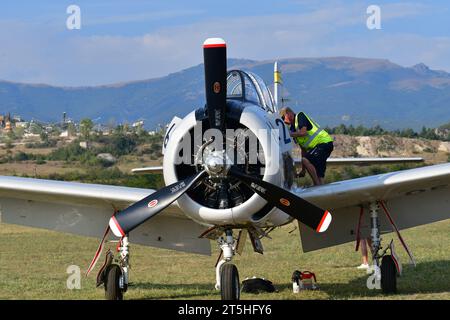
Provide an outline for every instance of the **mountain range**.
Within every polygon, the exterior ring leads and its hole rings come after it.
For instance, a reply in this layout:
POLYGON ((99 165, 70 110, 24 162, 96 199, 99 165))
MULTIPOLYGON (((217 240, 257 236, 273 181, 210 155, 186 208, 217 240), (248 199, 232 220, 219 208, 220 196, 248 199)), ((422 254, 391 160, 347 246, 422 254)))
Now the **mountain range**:
MULTIPOLYGON (((343 123, 347 124, 371 126, 378 125, 388 129, 395 129, 409 127, 419 130, 422 126, 433 127, 450 121, 450 73, 431 69, 422 63, 409 67, 401 66, 387 60, 349 57, 330 57, 326 58, 291 58, 278 60, 281 67, 283 82, 283 96, 286 100, 285 104, 296 110, 304 110, 322 125, 334 126, 343 123)), ((41 84, 30 84, 0 81, 0 112, 48 122, 61 121, 63 112, 76 121, 88 117, 106 123, 112 121, 118 123, 131 122, 141 119, 145 119, 145 126, 149 129, 168 122, 175 115, 182 117, 194 109, 204 105, 204 84, 203 65, 202 64, 159 78, 107 85, 87 87, 60 87, 41 84)), ((273 66, 274 60, 256 61, 244 59, 228 59, 228 69, 242 69, 254 72, 261 76, 270 88, 273 81, 273 66)))

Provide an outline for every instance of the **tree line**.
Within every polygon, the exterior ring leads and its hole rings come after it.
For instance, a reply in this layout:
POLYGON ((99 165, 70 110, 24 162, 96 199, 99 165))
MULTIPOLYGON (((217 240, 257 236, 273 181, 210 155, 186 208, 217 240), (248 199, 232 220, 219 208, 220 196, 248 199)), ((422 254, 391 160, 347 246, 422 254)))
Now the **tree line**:
MULTIPOLYGON (((18 152, 13 156, 11 151, 12 147, 11 142, 4 147, 8 150, 5 156, 0 159, 0 163, 33 160, 38 164, 43 164, 47 161, 55 161, 76 162, 88 166, 96 166, 107 167, 112 165, 112 163, 96 156, 99 154, 108 153, 112 155, 116 158, 131 154, 141 155, 145 154, 149 154, 152 159, 157 159, 162 156, 161 151, 162 135, 158 134, 153 136, 149 135, 145 130, 131 133, 123 131, 119 126, 112 134, 107 136, 92 134, 84 134, 79 138, 64 146, 54 149, 48 154, 38 154, 22 152, 18 152), (137 151, 137 146, 149 143, 149 147, 137 151), (88 142, 87 147, 82 147, 80 142, 88 142)), ((47 138, 40 142, 25 145, 29 148, 39 148, 52 146, 56 146, 56 141, 47 138)))

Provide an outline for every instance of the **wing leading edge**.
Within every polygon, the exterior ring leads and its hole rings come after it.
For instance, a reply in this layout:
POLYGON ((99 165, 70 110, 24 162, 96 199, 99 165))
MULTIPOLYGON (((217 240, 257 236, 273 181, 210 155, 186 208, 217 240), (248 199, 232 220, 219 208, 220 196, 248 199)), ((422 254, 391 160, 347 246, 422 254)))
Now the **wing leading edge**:
POLYGON ((327 164, 332 165, 364 165, 385 164, 411 163, 423 163, 424 159, 420 157, 384 157, 386 158, 380 157, 352 157, 348 158, 327 158, 327 164))
MULTIPOLYGON (((370 224, 367 206, 372 202, 382 200, 386 202, 399 229, 404 229, 450 218, 450 163, 395 172, 333 183, 305 189, 292 190, 305 199, 319 206, 331 208, 335 218, 329 229, 321 236, 316 235, 300 224, 300 230, 303 248, 305 252, 332 246, 355 240, 355 236, 361 205, 366 209, 361 225, 361 235, 366 238, 369 234, 370 224)), ((381 216, 381 230, 388 232, 392 231, 389 223, 382 213, 381 216)))
MULTIPOLYGON (((16 177, 0 176, 0 216, 2 222, 77 234, 86 236, 101 237, 103 231, 114 211, 123 209, 156 191, 150 189, 146 189, 104 185, 16 177)), ((204 227, 189 219, 185 216, 176 204, 168 207, 163 214, 148 223, 144 223, 130 234, 130 242, 181 251, 205 254, 210 254, 210 242, 203 239, 198 239, 198 235, 204 231, 204 227)))

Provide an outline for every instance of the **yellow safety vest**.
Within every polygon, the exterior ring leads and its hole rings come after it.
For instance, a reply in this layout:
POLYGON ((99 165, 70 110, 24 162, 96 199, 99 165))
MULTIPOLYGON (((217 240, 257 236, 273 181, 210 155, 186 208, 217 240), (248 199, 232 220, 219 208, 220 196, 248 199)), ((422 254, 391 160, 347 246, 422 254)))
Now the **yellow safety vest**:
MULTIPOLYGON (((296 142, 302 147, 307 150, 314 148, 317 144, 332 142, 333 138, 323 129, 314 121, 304 113, 306 117, 310 122, 312 126, 311 130, 308 130, 306 136, 300 137, 295 138, 296 142)), ((300 129, 298 124, 298 120, 299 112, 295 118, 295 128, 297 132, 300 129)))

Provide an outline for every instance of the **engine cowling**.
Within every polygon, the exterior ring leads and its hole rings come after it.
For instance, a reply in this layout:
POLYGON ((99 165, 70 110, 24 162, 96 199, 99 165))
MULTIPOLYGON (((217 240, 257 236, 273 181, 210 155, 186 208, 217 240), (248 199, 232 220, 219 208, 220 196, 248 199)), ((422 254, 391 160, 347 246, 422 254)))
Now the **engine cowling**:
MULTIPOLYGON (((248 174, 257 175, 265 181, 281 186, 287 181, 284 170, 284 159, 286 154, 290 154, 292 146, 290 139, 286 139, 286 134, 284 125, 276 115, 268 113, 259 106, 249 103, 237 103, 233 101, 227 101, 227 143, 231 141, 232 132, 236 134, 226 152, 231 155, 231 165, 244 166, 248 174), (245 133, 247 139, 244 144, 239 144, 238 133, 245 133), (254 148, 249 145, 257 140, 258 157, 255 162, 254 148)), ((217 184, 213 178, 209 179, 200 186, 180 197, 177 202, 182 211, 188 216, 199 223, 207 225, 244 225, 250 222, 265 225, 278 225, 289 222, 293 219, 283 212, 272 206, 246 186, 235 179, 227 177, 225 184, 217 184)), ((199 171, 201 167, 200 163, 208 162, 214 166, 214 151, 208 150, 209 146, 204 147, 208 140, 209 130, 207 117, 204 109, 199 109, 192 112, 182 119, 175 117, 169 125, 164 141, 164 159, 163 163, 165 184, 168 185, 181 180, 199 171)))

